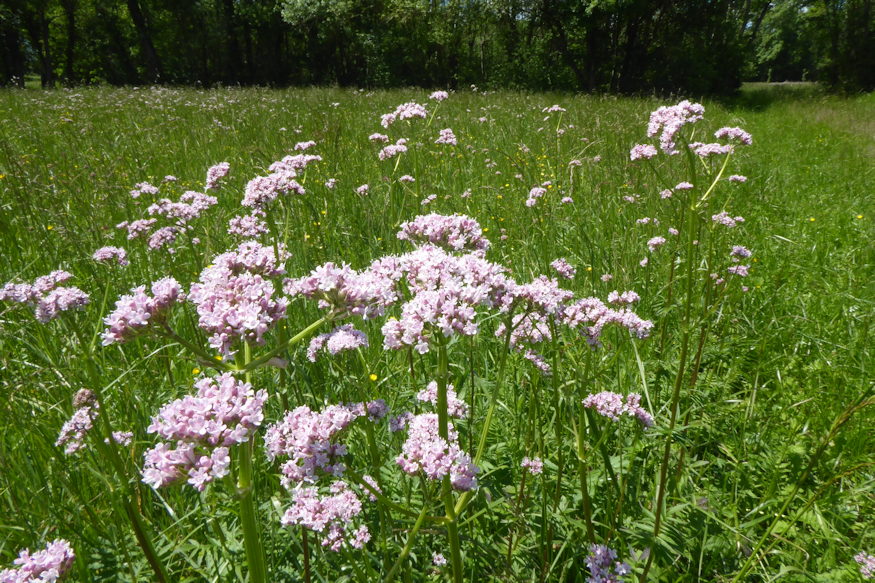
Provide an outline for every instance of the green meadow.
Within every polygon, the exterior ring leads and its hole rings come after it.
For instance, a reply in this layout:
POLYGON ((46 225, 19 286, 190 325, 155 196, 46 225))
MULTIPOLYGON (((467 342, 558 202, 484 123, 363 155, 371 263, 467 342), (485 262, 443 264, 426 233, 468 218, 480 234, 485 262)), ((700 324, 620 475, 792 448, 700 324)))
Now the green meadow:
MULTIPOLYGON (((590 545, 608 545, 629 567, 628 581, 854 582, 863 580, 854 555, 875 552, 875 431, 872 323, 875 319, 875 100, 871 94, 842 99, 804 87, 750 86, 732 100, 703 101, 705 119, 683 127, 684 140, 710 142, 717 128, 738 126, 753 135, 753 143, 707 159, 685 153, 632 162, 633 145, 659 142, 646 136, 649 112, 681 100, 459 90, 437 103, 424 90, 91 88, 0 90, 0 282, 28 282, 62 268, 91 300, 42 324, 31 306, 0 301, 0 570, 11 567, 20 550, 66 538, 75 551, 71 581, 591 581, 590 545), (283 277, 300 278, 328 261, 362 271, 378 258, 414 249, 396 236, 403 223, 430 213, 468 215, 492 244, 485 254, 519 284, 557 275, 550 263, 563 257, 577 272, 557 284, 580 299, 633 289, 641 298, 628 309, 654 325, 644 339, 619 326, 606 327, 597 346, 545 315, 549 338, 532 347, 551 371, 546 375, 501 331, 515 312, 477 304, 477 333, 430 331, 428 351, 385 348, 383 326, 404 318, 400 302, 371 320, 324 310, 311 299, 290 296, 285 316, 258 341, 240 342, 223 355, 211 345, 191 301, 173 305, 162 330, 148 329, 128 341, 103 346, 104 321, 121 295, 170 275, 187 291, 216 257, 243 240, 226 232, 250 181, 310 139, 316 143, 304 153, 321 156, 296 177, 306 193, 282 195, 266 209, 267 232, 257 238, 271 251, 288 251, 283 277), (264 455, 265 428, 291 410, 385 399, 391 416, 435 410, 415 396, 433 380, 438 382, 437 415, 446 423, 446 385, 453 385, 468 412, 454 422, 458 445, 477 465, 477 489, 462 491, 397 465, 407 434, 361 418, 337 436, 347 447, 345 479, 362 503, 353 524, 368 526, 371 540, 361 547, 321 545, 325 531, 279 523, 294 494, 280 483, 280 462, 264 455), (164 404, 194 393, 193 383, 228 369, 268 394, 260 430, 232 450, 230 472, 199 491, 182 481, 158 488, 143 482, 144 453, 162 440, 147 428, 164 404), (218 199, 168 245, 154 250, 115 225, 148 217, 151 203, 203 189, 208 167, 227 161, 231 172, 211 194, 218 199), (70 455, 55 443, 82 387, 96 392, 101 408, 85 447, 70 455), (632 418, 611 421, 581 403, 600 391, 638 395, 655 424, 645 429, 632 418), (368 346, 309 360, 309 338, 349 322, 368 336, 368 346), (380 116, 411 100, 426 106, 429 115, 381 127, 380 116), (408 139, 405 153, 381 161, 373 133, 408 139), (130 266, 93 261, 93 251, 108 245, 125 248, 130 266), (746 277, 729 272, 733 245, 751 250, 746 277), (142 181, 159 187, 160 195, 130 196, 142 181), (722 211, 744 220, 729 228, 711 219, 722 211), (524 456, 544 461, 537 475, 520 466, 524 456), (457 145, 434 143, 443 128, 453 129, 457 145), (127 445, 107 439, 112 430, 133 432, 127 445), (381 496, 361 484, 362 474, 375 476, 381 496), (533 187, 545 192, 527 207, 533 187)), ((312 486, 327 494, 331 478, 322 474, 312 486)), ((516 316, 535 314, 534 304, 516 308, 516 316)), ((285 297, 280 277, 274 279, 276 297, 285 297)))

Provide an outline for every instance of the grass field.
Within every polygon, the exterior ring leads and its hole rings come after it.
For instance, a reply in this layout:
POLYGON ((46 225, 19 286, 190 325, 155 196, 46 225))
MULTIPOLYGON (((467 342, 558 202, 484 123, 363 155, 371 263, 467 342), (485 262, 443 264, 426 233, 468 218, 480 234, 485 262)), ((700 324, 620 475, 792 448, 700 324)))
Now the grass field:
POLYGON ((649 113, 675 100, 460 91, 437 103, 426 91, 106 89, 0 91, 0 282, 28 282, 62 268, 91 301, 42 324, 31 305, 0 301, 0 569, 10 567, 19 550, 66 538, 77 555, 68 578, 75 581, 440 581, 596 581, 590 545, 607 545, 629 566, 628 581, 861 581, 858 553, 875 554, 875 427, 871 328, 875 287, 875 98, 840 99, 803 88, 752 87, 730 102, 704 102, 704 119, 681 128, 682 142, 712 141, 715 129, 741 126, 754 140, 726 155, 699 158, 689 152, 630 162, 633 145, 659 142, 646 136, 649 113), (328 261, 363 271, 375 260, 415 249, 395 234, 418 215, 462 213, 476 220, 491 245, 484 257, 523 287, 471 284, 477 276, 449 272, 484 260, 478 253, 415 252, 384 314, 368 320, 348 314, 351 299, 332 297, 332 311, 299 294, 245 343, 232 333, 222 352, 198 309, 194 284, 214 267, 214 258, 243 240, 227 232, 229 219, 253 210, 240 204, 248 183, 309 139, 317 143, 304 153, 322 156, 296 176, 304 195, 287 194, 263 206, 265 254, 288 250, 284 276, 261 270, 261 309, 292 291, 282 277, 300 278, 328 261), (181 481, 157 489, 143 482, 144 453, 164 440, 148 428, 165 403, 194 393, 193 384, 227 370, 267 393, 262 424, 230 448, 230 465, 200 491, 181 481), (402 469, 395 459, 410 452, 413 429, 390 432, 386 422, 359 418, 329 438, 349 450, 324 454, 348 468, 341 478, 317 468, 310 481, 281 485, 282 459, 265 456, 266 428, 300 405, 312 409, 384 399, 392 415, 436 413, 433 440, 453 463, 453 477, 402 469), (157 313, 137 337, 103 346, 104 322, 120 296, 171 275, 191 297, 157 313), (176 201, 186 191, 204 192, 207 168, 229 162, 230 172, 210 194, 218 198, 156 250, 115 225, 149 217, 177 224, 148 207, 163 197, 176 201), (641 299, 627 308, 654 325, 645 339, 609 325, 594 349, 563 313, 574 301, 592 296, 606 303, 613 291, 635 290, 641 299), (384 347, 384 339, 410 320, 409 310, 431 308, 429 292, 455 301, 450 324, 426 323, 420 342, 384 347), (581 403, 601 391, 638 395, 655 422, 649 429, 626 415, 617 423, 581 403), (327 500, 337 494, 349 516, 283 526, 280 520, 303 490, 327 500), (83 386, 96 394, 84 447, 69 455, 56 442, 83 386), (368 346, 307 359, 310 338, 349 323, 368 335, 368 346), (410 100, 426 105, 428 116, 380 126, 381 116, 410 100), (373 133, 407 139, 406 151, 381 161, 373 133), (93 261, 94 250, 110 245, 126 248, 129 266, 93 261), (540 280, 558 257, 577 268, 571 279, 540 280), (478 468, 476 489, 455 481, 467 458, 478 468), (451 384, 468 410, 454 422, 451 384), (731 228, 711 218, 722 212, 745 219, 731 228), (453 128, 457 145, 435 143, 443 128, 453 128), (129 194, 142 181, 159 187, 160 194, 129 194), (437 382, 433 404, 416 397, 431 381, 437 382), (540 474, 520 466, 525 457, 543 460, 540 474), (352 537, 366 526, 371 540, 357 549, 352 537), (133 432, 126 445, 108 439, 112 431, 133 432), (732 257, 733 245, 753 252, 732 257))

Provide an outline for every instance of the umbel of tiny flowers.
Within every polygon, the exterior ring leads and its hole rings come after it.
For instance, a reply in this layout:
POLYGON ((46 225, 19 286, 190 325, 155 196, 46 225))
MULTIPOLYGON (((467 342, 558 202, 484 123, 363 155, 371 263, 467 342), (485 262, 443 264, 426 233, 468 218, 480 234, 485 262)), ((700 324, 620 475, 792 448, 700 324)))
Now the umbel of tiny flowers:
POLYGON ((599 414, 610 419, 615 422, 619 420, 621 415, 627 415, 636 418, 646 428, 653 426, 654 422, 652 415, 640 406, 641 395, 637 393, 630 393, 624 400, 622 395, 608 391, 588 395, 583 401, 584 407, 592 409, 599 414))
POLYGON ((230 447, 247 441, 263 420, 262 409, 268 394, 263 390, 255 391, 250 384, 237 380, 228 372, 214 378, 205 377, 194 383, 198 393, 171 402, 163 406, 148 428, 148 432, 154 433, 175 444, 160 443, 144 453, 143 481, 156 489, 183 479, 198 490, 203 490, 210 481, 228 475, 230 468, 230 447))
POLYGON ((125 249, 119 247, 109 246, 105 246, 95 251, 92 256, 92 259, 96 261, 108 263, 115 259, 116 264, 120 266, 127 266, 129 263, 125 249))
POLYGON ((617 560, 617 552, 605 545, 599 545, 595 544, 590 546, 590 553, 586 560, 586 564, 589 571, 589 575, 587 579, 587 583, 619 583, 625 580, 625 576, 631 573, 631 569, 628 564, 617 560))
POLYGON ((402 470, 409 474, 416 474, 421 471, 427 478, 438 481, 449 475, 451 486, 457 491, 469 491, 477 488, 476 474, 480 471, 465 452, 459 448, 457 431, 450 425, 448 439, 443 439, 439 434, 439 423, 438 414, 427 413, 414 416, 407 423, 408 437, 402 448, 402 453, 395 459, 402 470))
POLYGON ((0 290, 0 301, 5 301, 33 306, 35 317, 42 323, 46 323, 58 317, 63 312, 74 309, 80 309, 89 303, 89 296, 79 288, 71 286, 61 286, 74 276, 65 270, 56 270, 45 276, 38 277, 33 283, 23 283, 7 282, 0 290))
POLYGON ((316 362, 318 352, 323 349, 333 356, 343 351, 352 350, 362 347, 368 347, 368 339, 364 332, 359 331, 349 324, 339 326, 330 332, 318 335, 311 340, 307 352, 307 358, 312 362, 316 362))
POLYGON ((340 459, 347 454, 346 446, 337 441, 344 430, 357 418, 366 416, 374 422, 387 415, 388 409, 383 400, 349 406, 332 405, 317 413, 304 406, 288 412, 281 421, 268 427, 265 437, 265 448, 268 459, 273 460, 279 457, 288 457, 280 468, 282 485, 292 493, 292 504, 280 519, 284 526, 300 525, 325 535, 321 544, 338 552, 344 542, 355 548, 361 548, 371 538, 367 526, 353 527, 353 521, 362 511, 361 499, 340 479, 347 468, 340 459), (321 495, 318 486, 307 486, 303 484, 316 484, 323 475, 335 478, 329 488, 329 494, 321 495))
POLYGON ((188 300, 195 304, 199 318, 199 326, 211 335, 209 339, 210 346, 225 354, 230 354, 233 342, 243 340, 263 344, 265 335, 280 319, 285 318, 288 302, 286 298, 274 299, 275 286, 268 278, 284 273, 282 262, 286 256, 284 250, 280 247, 280 257, 276 257, 273 247, 265 247, 254 241, 247 241, 236 248, 213 258, 213 264, 202 271, 199 282, 192 285, 188 300))
POLYGON ((75 557, 74 552, 69 542, 63 539, 57 539, 47 544, 46 548, 31 554, 29 549, 23 549, 12 563, 17 567, 0 571, 0 583, 53 583, 59 581, 71 570, 75 557))
POLYGON ((869 554, 862 551, 853 557, 859 565, 860 573, 864 579, 870 579, 875 578, 875 556, 869 554))
POLYGON ((428 243, 452 252, 468 252, 479 251, 484 252, 490 248, 490 242, 483 235, 482 229, 477 221, 468 216, 457 214, 449 216, 434 213, 415 217, 412 221, 402 223, 396 238, 400 240, 408 241, 417 246, 428 243))
POLYGON ((167 277, 154 282, 151 286, 152 297, 146 293, 146 286, 140 286, 133 289, 130 294, 123 295, 117 300, 114 311, 104 318, 104 323, 107 327, 102 335, 102 342, 104 346, 127 341, 156 323, 164 322, 168 311, 172 304, 184 301, 186 296, 178 282, 173 277, 167 277))

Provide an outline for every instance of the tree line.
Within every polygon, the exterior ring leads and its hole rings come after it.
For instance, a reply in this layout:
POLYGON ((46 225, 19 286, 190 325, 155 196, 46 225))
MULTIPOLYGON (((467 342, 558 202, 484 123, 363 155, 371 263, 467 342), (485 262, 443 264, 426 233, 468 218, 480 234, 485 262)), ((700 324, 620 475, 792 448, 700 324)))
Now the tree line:
POLYGON ((323 84, 369 87, 407 86, 508 88, 631 93, 682 91, 693 94, 725 94, 734 91, 743 80, 817 80, 834 89, 853 91, 875 89, 875 19, 870 0, 72 0, 3 0, 0 7, 0 85, 23 85, 26 75, 38 75, 43 87, 103 83, 116 85, 165 84, 256 84, 277 86, 323 84))

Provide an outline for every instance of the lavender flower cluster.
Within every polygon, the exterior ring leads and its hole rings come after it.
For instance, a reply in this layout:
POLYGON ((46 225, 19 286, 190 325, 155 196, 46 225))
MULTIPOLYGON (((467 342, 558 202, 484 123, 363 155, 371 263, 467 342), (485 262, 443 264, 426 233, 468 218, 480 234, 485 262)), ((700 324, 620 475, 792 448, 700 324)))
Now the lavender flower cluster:
POLYGON ((316 362, 319 351, 325 349, 330 355, 336 355, 342 351, 351 350, 368 346, 368 339, 364 332, 355 329, 352 325, 346 324, 337 327, 330 332, 318 335, 312 339, 308 347, 307 354, 308 359, 312 362, 316 362))
POLYGON ((875 578, 875 556, 865 553, 861 551, 861 552, 854 556, 854 560, 858 563, 861 576, 865 579, 870 579, 875 578))
POLYGON ((377 157, 382 161, 392 158, 408 151, 406 138, 399 138, 394 145, 388 145, 381 149, 377 157))
POLYGON ((446 128, 439 131, 439 137, 435 140, 435 144, 455 145, 459 144, 458 143, 456 136, 451 128, 446 128))
POLYGON ((309 164, 323 160, 319 155, 298 154, 288 156, 271 164, 268 169, 271 174, 254 178, 247 183, 241 205, 260 211, 265 211, 269 204, 281 195, 293 193, 302 196, 307 192, 300 183, 296 180, 300 172, 306 169, 309 164))
POLYGON ((398 120, 406 120, 418 117, 423 119, 427 117, 427 111, 425 107, 414 102, 409 102, 397 106, 394 112, 388 113, 381 116, 381 125, 385 128, 387 128, 398 120))
POLYGON ((214 378, 202 378, 194 384, 198 393, 165 404, 153 419, 147 431, 175 443, 175 449, 168 443, 160 443, 144 453, 143 481, 156 489, 168 485, 185 478, 190 485, 201 491, 213 480, 228 475, 230 468, 230 446, 246 442, 263 420, 263 407, 268 395, 264 390, 255 391, 250 384, 237 380, 228 372, 214 378))
MULTIPOLYGON (((334 441, 355 419, 367 415, 373 422, 382 419, 389 411, 383 400, 349 406, 332 405, 317 413, 304 406, 289 411, 281 421, 268 427, 265 437, 266 456, 271 460, 281 456, 289 458, 281 466, 281 484, 293 494, 292 504, 280 519, 283 525, 299 525, 324 534, 322 545, 338 552, 345 541, 355 548, 360 548, 371 538, 367 526, 353 527, 354 520, 362 511, 361 501, 346 483, 336 479, 330 486, 328 495, 321 495, 317 486, 303 487, 304 483, 315 484, 322 475, 341 477, 346 469, 340 458, 347 453, 346 445, 334 441)), ((379 491, 373 480, 368 480, 373 488, 379 491)))
POLYGON ((626 415, 637 418, 644 427, 651 427, 654 423, 653 416, 640 406, 641 395, 637 393, 630 393, 624 400, 622 395, 608 391, 604 391, 588 395, 583 401, 584 407, 594 409, 597 413, 614 421, 619 421, 621 415, 626 415))
MULTIPOLYGON (((196 191, 185 191, 176 202, 168 198, 162 198, 147 207, 147 211, 150 216, 162 216, 171 223, 152 230, 158 223, 158 218, 140 219, 132 221, 124 221, 116 225, 116 229, 127 229, 129 240, 148 236, 148 246, 151 251, 167 247, 169 252, 174 252, 173 248, 169 246, 176 242, 180 234, 193 228, 189 223, 200 216, 206 210, 217 204, 218 200, 216 197, 196 191)), ((216 188, 218 180, 227 173, 227 166, 218 165, 208 169, 206 189, 216 188)), ((154 195, 159 194, 159 188, 142 182, 131 193, 135 198, 144 193, 154 195)), ((176 182, 172 179, 164 182, 176 182)))
POLYGON ((102 342, 104 346, 125 342, 152 325, 163 321, 171 304, 185 301, 185 295, 179 283, 173 277, 166 277, 151 284, 152 298, 147 294, 145 285, 132 289, 130 294, 123 295, 117 300, 114 311, 104 318, 104 323, 107 327, 102 336, 102 342))
POLYGON ((230 171, 230 164, 227 162, 222 162, 209 168, 207 171, 205 183, 205 190, 214 190, 219 188, 220 181, 228 175, 230 171))
POLYGON ((653 137, 659 134, 660 147, 666 154, 673 155, 680 153, 676 146, 675 139, 678 132, 685 125, 694 123, 702 119, 704 114, 703 105, 685 100, 674 106, 663 106, 651 113, 647 133, 648 137, 653 137))
POLYGON ((71 569, 75 558, 74 552, 69 542, 63 539, 57 539, 47 544, 46 548, 31 554, 28 548, 20 551, 18 558, 12 562, 18 568, 0 570, 0 583, 54 583, 61 580, 71 569))
POLYGON ((586 583, 621 583, 626 575, 631 574, 631 569, 628 564, 617 560, 617 552, 605 545, 599 545, 595 544, 590 546, 590 552, 586 560, 586 564, 590 573, 586 583))
POLYGON ((120 266, 127 266, 129 263, 125 249, 113 246, 105 246, 95 251, 92 256, 92 260, 99 262, 109 262, 115 260, 116 264, 120 266))
POLYGON ((284 298, 274 299, 274 284, 267 278, 283 274, 284 249, 280 249, 281 256, 277 259, 273 247, 265 247, 254 241, 242 243, 237 249, 222 254, 214 258, 213 263, 202 271, 198 283, 192 284, 189 299, 196 307, 199 318, 199 326, 211 335, 209 339, 210 346, 225 354, 230 354, 234 341, 243 340, 263 344, 265 334, 281 319, 285 317, 288 300, 284 298))
MULTIPOLYGON (((449 384, 446 389, 447 395, 447 404, 448 414, 453 417, 460 418, 467 416, 468 412, 467 405, 459 399, 453 385, 449 384)), ((436 407, 438 398, 438 387, 437 382, 433 381, 428 384, 426 388, 417 394, 417 400, 423 402, 427 402, 436 407)))
POLYGON ((395 459, 402 470, 409 474, 415 474, 421 471, 429 479, 440 480, 448 476, 454 489, 461 491, 469 491, 477 488, 476 474, 480 471, 473 463, 467 453, 459 448, 457 431, 450 425, 447 439, 442 438, 439 434, 438 414, 426 413, 411 417, 407 424, 408 436, 402 448, 402 453, 395 459))
POLYGON ((69 310, 82 308, 89 303, 89 296, 79 288, 71 286, 61 286, 74 276, 65 270, 56 270, 47 275, 36 278, 33 283, 24 283, 6 282, 0 290, 0 301, 5 301, 33 306, 36 319, 44 324, 58 317, 61 313, 69 310))
POLYGON ((281 522, 284 526, 301 525, 307 528, 324 534, 321 544, 336 552, 340 551, 344 542, 357 549, 362 549, 371 537, 368 527, 363 524, 356 528, 351 525, 362 510, 362 502, 344 481, 335 481, 330 488, 330 495, 321 495, 317 487, 305 487, 294 490, 292 506, 288 508, 281 518, 281 522))
POLYGON ((397 235, 398 240, 409 241, 415 245, 425 243, 438 246, 449 251, 458 252, 485 251, 489 249, 491 243, 483 237, 482 229, 477 221, 465 215, 455 214, 450 216, 434 213, 417 216, 413 221, 403 222, 397 235))

